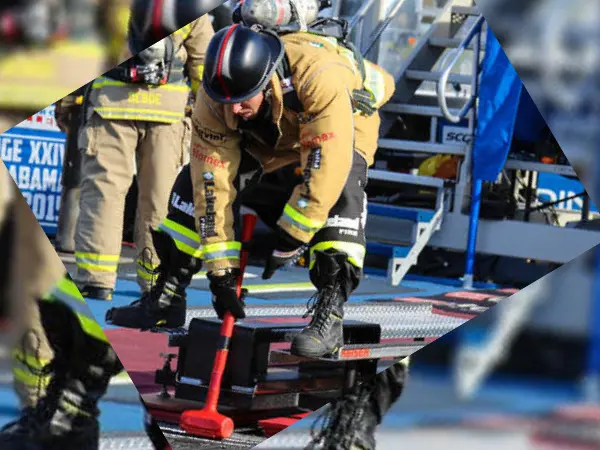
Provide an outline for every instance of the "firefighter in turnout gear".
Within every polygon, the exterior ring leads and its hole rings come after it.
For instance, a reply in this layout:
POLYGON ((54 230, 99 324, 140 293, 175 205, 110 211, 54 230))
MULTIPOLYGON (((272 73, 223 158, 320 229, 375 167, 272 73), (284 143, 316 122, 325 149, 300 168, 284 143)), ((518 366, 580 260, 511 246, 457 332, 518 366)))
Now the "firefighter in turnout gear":
POLYGON ((375 433, 383 418, 402 394, 408 374, 409 358, 405 358, 378 374, 374 378, 354 387, 352 390, 330 404, 323 415, 317 419, 316 425, 324 419, 321 429, 317 433, 318 426, 313 429, 313 440, 304 450, 376 450, 375 433))
POLYGON ((298 259, 306 247, 310 247, 310 278, 318 292, 309 304, 308 314, 312 314, 311 322, 293 341, 292 350, 296 355, 316 357, 333 353, 343 344, 343 306, 361 278, 365 251, 366 194, 367 168, 372 164, 377 147, 380 119, 377 110, 393 96, 394 79, 379 67, 365 60, 348 46, 343 35, 338 39, 315 30, 276 34, 268 30, 236 24, 216 33, 208 48, 202 87, 199 91, 192 120, 193 128, 191 166, 196 214, 203 256, 211 286, 214 306, 220 316, 228 309, 237 319, 245 316, 243 299, 237 298, 235 281, 239 272, 240 243, 236 235, 238 178, 242 152, 248 152, 260 163, 264 174, 298 161, 303 171, 303 182, 294 188, 277 221, 277 229, 263 275, 266 280, 280 267, 298 259))
POLYGON ((67 276, 63 265, 32 213, 24 198, 20 194, 3 164, 0 168, 0 197, 6 198, 10 192, 10 199, 1 202, 4 219, 0 227, 1 254, 11 262, 3 261, 3 273, 8 273, 0 289, 5 293, 3 304, 11 320, 11 332, 15 337, 13 367, 17 392, 21 398, 22 414, 20 418, 4 427, 0 433, 0 447, 4 450, 70 449, 85 450, 98 448, 97 402, 106 390, 110 377, 123 370, 99 325, 94 321, 82 297, 67 276))
MULTIPOLYGON (((0 318, 2 322, 2 346, 14 348, 13 371, 16 392, 21 402, 22 412, 20 418, 0 429, 0 447, 4 450, 98 450, 98 401, 106 391, 111 377, 122 371, 122 367, 99 325, 95 322, 83 298, 66 273, 63 265, 4 166, 0 164, 0 277, 0 318)), ((157 450, 165 450, 170 448, 158 426, 151 418, 146 418, 146 432, 157 450)))
MULTIPOLYGON (((129 50, 134 56, 94 81, 86 94, 84 121, 79 138, 79 147, 82 151, 82 173, 79 216, 75 236, 75 253, 77 264, 76 280, 84 297, 107 300, 112 297, 120 254, 125 198, 137 168, 137 181, 139 189, 135 239, 137 249, 138 283, 145 294, 158 282, 155 276, 159 258, 150 229, 159 225, 166 215, 169 192, 189 150, 190 134, 189 119, 185 113, 190 95, 195 95, 202 76, 205 49, 214 32, 207 16, 180 15, 182 19, 195 17, 171 35, 166 35, 159 25, 173 16, 162 10, 163 2, 135 0, 132 5, 128 39, 129 50), (153 17, 161 17, 158 21, 144 22, 153 17)), ((198 2, 185 2, 187 7, 198 2)))

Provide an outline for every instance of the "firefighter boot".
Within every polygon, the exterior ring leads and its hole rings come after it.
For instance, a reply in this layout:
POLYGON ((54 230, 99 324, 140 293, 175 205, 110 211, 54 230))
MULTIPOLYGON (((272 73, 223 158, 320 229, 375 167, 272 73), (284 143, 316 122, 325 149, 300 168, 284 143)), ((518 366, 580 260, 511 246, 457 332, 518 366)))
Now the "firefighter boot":
POLYGON ((84 358, 72 355, 71 362, 67 363, 60 354, 52 364, 52 378, 45 395, 34 408, 27 410, 17 422, 6 427, 0 435, 0 449, 9 450, 99 450, 99 418, 98 402, 107 390, 111 377, 123 369, 111 347, 98 341, 93 345, 105 347, 101 353, 89 347, 84 349, 89 356, 95 355, 96 365, 86 365, 84 358))
POLYGON ((193 275, 200 270, 202 263, 200 259, 190 256, 178 250, 171 236, 161 231, 152 230, 153 241, 160 263, 157 269, 158 275, 157 280, 153 287, 138 300, 127 306, 110 309, 106 315, 106 323, 122 327, 144 330, 151 329, 155 327, 172 328, 182 327, 185 323, 186 313, 186 289, 191 282, 193 275))
POLYGON ((315 264, 310 274, 311 280, 317 289, 317 294, 308 301, 305 318, 312 314, 312 318, 308 326, 298 335, 293 340, 291 350, 294 355, 314 358, 329 355, 336 352, 343 344, 343 306, 355 285, 356 277, 351 276, 354 272, 352 266, 348 263, 346 254, 336 251, 330 252, 315 251, 315 264))
POLYGON ((337 450, 376 450, 375 432, 385 415, 401 395, 405 384, 409 359, 405 358, 371 379, 359 385, 355 385, 353 389, 331 404, 324 416, 325 421, 321 431, 313 435, 313 440, 306 449, 337 450))

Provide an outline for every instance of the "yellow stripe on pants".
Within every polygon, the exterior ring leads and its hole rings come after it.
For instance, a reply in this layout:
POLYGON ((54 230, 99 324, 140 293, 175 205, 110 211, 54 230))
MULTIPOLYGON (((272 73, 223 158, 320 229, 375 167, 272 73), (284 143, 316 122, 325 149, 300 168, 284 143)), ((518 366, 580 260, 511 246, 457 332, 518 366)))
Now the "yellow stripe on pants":
POLYGON ((83 297, 75 284, 68 276, 64 276, 57 284, 50 294, 44 297, 43 301, 51 302, 58 301, 64 304, 71 309, 78 319, 83 331, 90 336, 102 342, 109 343, 102 329, 93 317, 83 297))

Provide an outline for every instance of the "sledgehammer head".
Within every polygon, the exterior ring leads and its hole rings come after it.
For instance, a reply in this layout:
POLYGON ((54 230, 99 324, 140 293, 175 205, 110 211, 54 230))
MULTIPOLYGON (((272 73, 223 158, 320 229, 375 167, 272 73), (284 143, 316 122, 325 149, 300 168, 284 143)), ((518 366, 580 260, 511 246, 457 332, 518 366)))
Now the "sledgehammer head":
POLYGON ((234 426, 232 419, 217 412, 218 411, 202 410, 192 410, 184 412, 180 418, 180 427, 189 434, 202 437, 214 439, 227 439, 233 434, 234 426))

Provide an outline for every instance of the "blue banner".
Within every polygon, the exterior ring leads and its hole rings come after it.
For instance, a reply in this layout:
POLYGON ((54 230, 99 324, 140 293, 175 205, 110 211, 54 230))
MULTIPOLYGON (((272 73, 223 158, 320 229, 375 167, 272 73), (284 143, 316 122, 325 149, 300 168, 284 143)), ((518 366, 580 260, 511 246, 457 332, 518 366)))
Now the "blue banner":
POLYGON ((66 136, 55 126, 53 108, 49 107, 8 131, 0 135, 0 158, 4 163, 46 234, 51 235, 56 234, 60 204, 61 188, 61 180, 66 136))
POLYGON ((515 70, 492 32, 488 26, 485 58, 483 62, 481 80, 479 92, 479 105, 475 144, 473 150, 473 178, 494 182, 505 164, 512 140, 515 122, 521 96, 522 84, 515 70))
MULTIPOLYGON (((581 212, 583 205, 583 200, 581 197, 568 200, 567 199, 585 191, 583 184, 578 180, 573 178, 569 178, 556 174, 540 173, 537 182, 537 195, 539 200, 544 203, 550 203, 564 200, 556 205, 555 209, 564 211, 575 212, 581 212)), ((590 212, 597 214, 598 212, 597 208, 590 201, 590 212)))

